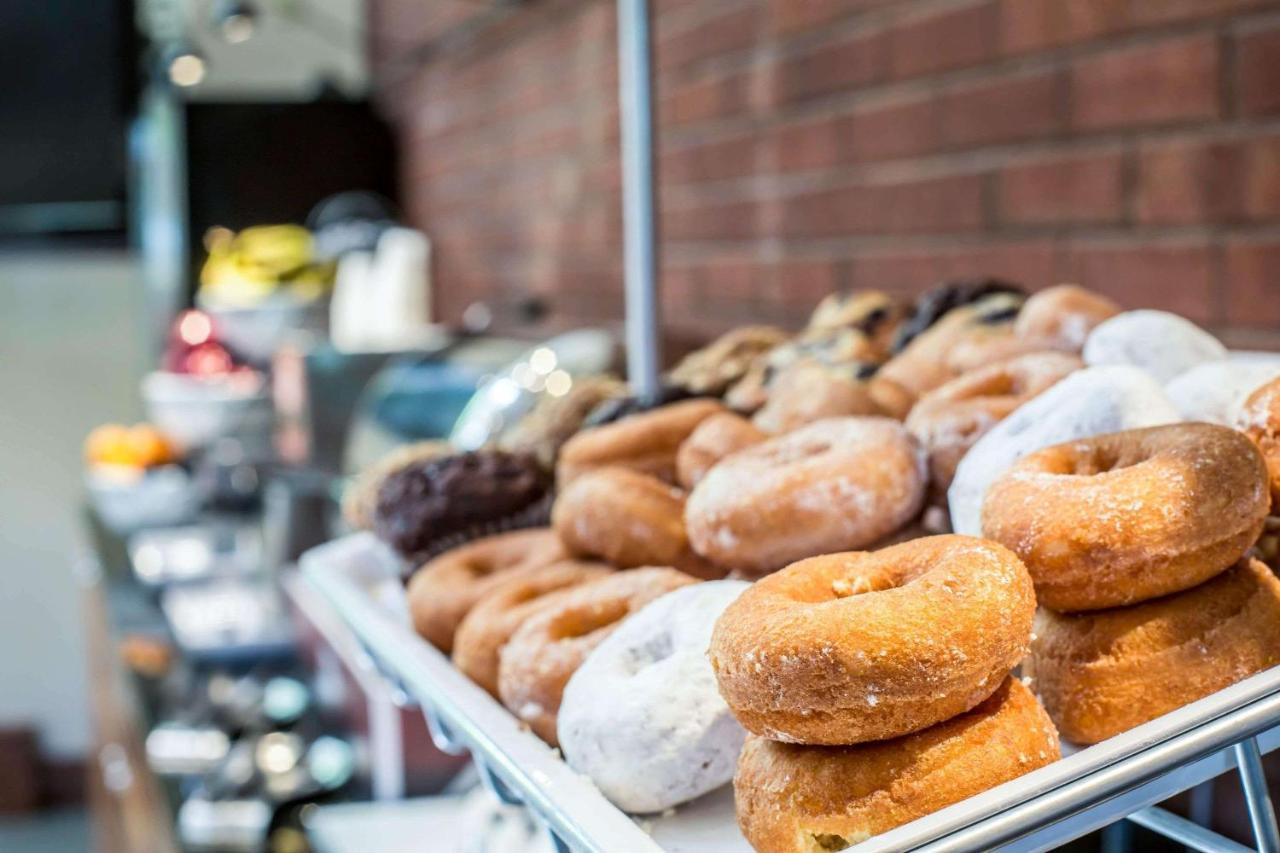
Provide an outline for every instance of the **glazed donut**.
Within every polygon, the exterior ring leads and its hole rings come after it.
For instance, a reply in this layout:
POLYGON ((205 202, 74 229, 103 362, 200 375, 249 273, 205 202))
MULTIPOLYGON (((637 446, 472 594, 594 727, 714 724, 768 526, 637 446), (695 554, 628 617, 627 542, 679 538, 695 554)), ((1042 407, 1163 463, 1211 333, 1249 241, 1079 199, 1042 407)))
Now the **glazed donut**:
POLYGON ((722 694, 740 722, 753 733, 785 742, 836 745, 896 737, 928 727, 970 709, 989 696, 1026 653, 1036 604, 1031 579, 1014 554, 996 543, 957 534, 921 538, 878 551, 835 554, 803 560, 757 582, 725 611, 716 625, 709 653, 722 694))
POLYGON ((581 474, 591 469, 609 466, 621 466, 652 475, 668 482, 675 482, 675 457, 679 446, 703 419, 726 410, 722 404, 712 399, 697 398, 674 403, 649 411, 625 417, 615 422, 581 431, 561 447, 557 471, 558 486, 563 489, 581 474))
POLYGON ((825 419, 731 455, 710 470, 690 494, 684 515, 692 548, 715 564, 754 573, 770 572, 803 557, 864 547, 907 523, 921 507, 925 484, 924 458, 917 443, 901 424, 885 417, 825 419))
POLYGON ((505 706, 548 744, 557 745, 556 721, 564 686, 585 659, 626 617, 667 592, 697 582, 694 578, 672 568, 639 568, 617 573, 570 590, 525 620, 501 649, 498 682, 500 698, 505 706))
POLYGON ((1200 586, 1135 606, 1067 615, 1042 608, 1038 614, 1031 653, 1023 668, 1064 737, 1079 744, 1097 743, 1280 663, 1280 581, 1258 560, 1245 560, 1200 586))
POLYGON ((1260 536, 1269 507, 1266 466, 1256 448, 1238 431, 1211 424, 1185 423, 1112 433, 1049 447, 1022 458, 989 488, 982 512, 984 535, 1009 547, 1023 560, 1033 578, 1039 604, 1060 611, 1092 610, 1130 604, 1186 589, 1204 582, 1236 562, 1260 536))
POLYGON ((1254 442, 1262 454, 1268 468, 1271 499, 1274 505, 1280 506, 1280 379, 1276 379, 1258 388, 1247 397, 1236 419, 1237 426, 1254 442))
POLYGON ((1042 352, 1024 355, 971 371, 951 380, 922 397, 912 409, 905 422, 906 427, 918 440, 928 456, 931 490, 942 502, 961 459, 979 438, 1015 409, 1084 364, 1076 357, 1065 353, 1042 352))
POLYGON ((495 586, 471 609, 455 631, 452 658, 456 667, 493 696, 498 696, 499 652, 519 626, 541 607, 556 600, 557 595, 582 584, 609 575, 610 568, 602 564, 568 560, 542 566, 536 566, 503 575, 503 580, 495 586))
POLYGON ((641 566, 669 566, 703 579, 722 578, 726 572, 710 564, 690 547, 684 519, 685 497, 682 491, 652 476, 624 468, 602 468, 584 473, 560 493, 552 509, 552 524, 565 546, 574 554, 601 558, 619 568, 633 568, 641 566))
POLYGON ((568 555, 558 536, 549 527, 509 532, 484 538, 448 551, 426 564, 410 578, 407 589, 408 602, 414 626, 418 633, 445 653, 452 652, 455 630, 472 607, 510 572, 520 568, 542 566, 565 559, 568 555))
POLYGON ((706 651, 715 619, 749 584, 726 580, 697 584, 668 593, 633 615, 595 649, 570 679, 564 691, 558 719, 560 749, 571 768, 587 776, 615 804, 627 812, 658 813, 730 782, 745 735, 718 692, 706 651))
POLYGON ((724 412, 712 416, 701 422, 679 448, 676 460, 677 480, 682 487, 689 490, 702 478, 709 469, 726 456, 764 441, 768 436, 746 419, 732 412, 724 412))
POLYGON ((972 334, 957 342, 943 361, 950 372, 957 376, 1003 361, 1031 354, 1051 352, 1067 352, 1066 348, 1054 346, 1046 341, 1038 339, 1025 339, 1014 335, 1011 328, 1005 324, 997 332, 982 334, 972 334))
POLYGON ((1100 323, 1121 312, 1121 308, 1109 299, 1075 284, 1060 284, 1037 292, 1028 297, 1014 323, 1014 332, 1019 338, 1046 343, 1055 348, 1079 352, 1090 332, 1100 323))
POLYGON ((1032 693, 1016 679, 1006 678, 989 698, 971 710, 928 729, 898 739, 835 748, 791 745, 750 736, 743 749, 734 782, 738 824, 744 836, 758 853, 818 853, 846 848, 1051 763, 1061 757, 1057 731, 1032 693))
POLYGON ((753 418, 754 425, 765 432, 784 433, 818 420, 835 417, 866 415, 883 415, 900 419, 911 407, 914 398, 897 383, 875 376, 876 365, 867 363, 828 365, 812 359, 803 359, 781 371, 771 386, 766 402, 753 418))

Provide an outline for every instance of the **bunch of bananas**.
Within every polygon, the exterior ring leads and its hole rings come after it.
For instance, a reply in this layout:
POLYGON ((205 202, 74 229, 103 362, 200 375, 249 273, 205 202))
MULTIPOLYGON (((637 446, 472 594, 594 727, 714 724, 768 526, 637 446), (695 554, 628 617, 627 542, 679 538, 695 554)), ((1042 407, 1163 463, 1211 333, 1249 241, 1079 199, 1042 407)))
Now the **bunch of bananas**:
POLYGON ((316 260, 312 235, 306 228, 293 225, 253 226, 236 233, 224 228, 213 228, 204 236, 208 256, 200 274, 200 299, 202 304, 230 308, 255 306, 278 294, 303 302, 315 300, 328 293, 333 283, 336 266, 335 262, 316 260))

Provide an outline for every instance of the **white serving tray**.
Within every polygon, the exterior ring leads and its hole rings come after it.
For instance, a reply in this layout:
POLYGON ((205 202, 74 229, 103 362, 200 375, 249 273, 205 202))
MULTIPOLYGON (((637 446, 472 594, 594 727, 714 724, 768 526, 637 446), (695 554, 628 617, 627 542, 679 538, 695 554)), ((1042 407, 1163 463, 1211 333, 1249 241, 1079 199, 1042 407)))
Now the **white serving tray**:
MULTIPOLYGON (((448 658, 413 633, 401 606, 387 600, 388 577, 370 571, 377 559, 351 559, 364 547, 381 547, 365 533, 313 549, 301 558, 301 572, 345 620, 386 677, 421 705, 438 745, 448 751, 469 750, 489 788, 504 801, 524 803, 546 825, 562 849, 597 852, 740 853, 751 849, 737 829, 729 787, 665 814, 633 817, 624 814, 485 692, 454 668, 448 658)), ((1280 746, 1280 670, 1278 666, 1098 745, 1065 752, 1062 760, 855 846, 858 853, 916 850, 939 851, 1046 850, 1109 824, 1236 767, 1235 743, 1256 744, 1263 753, 1280 746)))

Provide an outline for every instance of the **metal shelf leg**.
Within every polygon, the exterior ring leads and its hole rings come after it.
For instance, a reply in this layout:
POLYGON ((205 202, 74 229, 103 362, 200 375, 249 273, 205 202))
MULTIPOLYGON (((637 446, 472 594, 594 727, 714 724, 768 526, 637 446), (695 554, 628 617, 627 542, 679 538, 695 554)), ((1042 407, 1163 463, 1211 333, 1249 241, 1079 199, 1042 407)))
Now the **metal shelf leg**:
POLYGON ((1249 853, 1249 848, 1208 829, 1159 807, 1154 806, 1142 809, 1128 816, 1128 820, 1151 831, 1155 832, 1200 853, 1249 853))
POLYGON ((1257 848, 1262 853, 1280 853, 1280 831, 1271 799, 1267 787, 1257 740, 1253 737, 1234 745, 1235 755, 1249 812, 1257 848))

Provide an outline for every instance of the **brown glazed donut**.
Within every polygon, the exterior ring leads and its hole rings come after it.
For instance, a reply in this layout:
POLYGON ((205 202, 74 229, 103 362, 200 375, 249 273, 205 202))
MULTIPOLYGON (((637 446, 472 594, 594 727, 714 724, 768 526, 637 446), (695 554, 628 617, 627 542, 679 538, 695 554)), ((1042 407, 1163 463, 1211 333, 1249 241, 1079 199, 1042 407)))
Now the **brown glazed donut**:
POLYGON ((603 564, 567 560, 509 574, 472 608, 459 626, 454 637, 452 658, 456 667, 493 696, 498 697, 499 651, 524 621, 541 608, 556 601, 558 596, 579 585, 608 575, 611 569, 603 564))
POLYGON ((1236 562, 1260 536, 1269 505, 1266 466, 1252 442, 1235 430, 1211 424, 1183 423, 1108 434, 1046 448, 1021 459, 990 486, 982 511, 984 535, 1011 548, 1024 561, 1033 578, 1039 604, 1060 611, 1092 610, 1129 604, 1180 591, 1204 582, 1236 562))
POLYGON ((693 490, 686 505, 685 520, 692 548, 715 564, 758 574, 775 570, 797 559, 863 547, 899 528, 916 515, 921 506, 925 484, 924 458, 917 443, 900 423, 885 417, 825 419, 734 454, 712 468, 693 490))
POLYGON ((1243 405, 1236 424, 1254 443, 1262 454, 1268 468, 1270 493, 1273 505, 1280 506, 1280 379, 1276 379, 1260 387, 1251 393, 1243 405))
POLYGON ((818 853, 846 848, 1051 763, 1060 757, 1059 739, 1051 721, 1032 693, 1016 679, 1006 677, 990 697, 971 710, 925 730, 896 739, 835 748, 776 743, 759 737, 749 737, 740 755, 734 783, 737 818, 742 833, 758 853, 818 853))
POLYGON ((753 423, 763 431, 780 434, 824 418, 865 415, 881 415, 901 419, 911 407, 914 398, 897 383, 874 376, 875 365, 854 363, 835 365, 824 364, 812 359, 804 359, 793 364, 781 371, 772 384, 765 404, 754 416, 753 423))
POLYGON ((1043 609, 1037 614, 1035 634, 1024 670, 1065 739, 1088 745, 1120 733, 1280 663, 1280 582, 1259 560, 1245 560, 1200 586, 1134 606, 1067 615, 1043 609))
POLYGON ((905 422, 907 428, 917 439, 928 455, 931 493, 943 500, 960 461, 972 446, 996 424, 1018 407, 1083 365, 1078 357, 1064 353, 1040 352, 1025 355, 991 364, 958 376, 923 396, 912 409, 905 422))
POLYGON ((668 482, 675 482, 675 459, 678 448, 700 422, 711 415, 726 411, 722 404, 714 400, 699 398, 674 403, 580 432, 562 446, 557 467, 558 486, 563 489, 581 474, 591 469, 609 466, 621 466, 652 475, 668 482))
POLYGON ((680 447, 676 459, 677 480, 684 489, 691 489, 705 474, 713 466, 728 455, 764 441, 769 436, 745 418, 731 412, 725 412, 711 416, 700 423, 680 447))
POLYGON ((877 375, 883 379, 891 380, 917 398, 954 377, 955 372, 947 361, 955 347, 973 346, 1002 338, 1006 333, 1006 327, 1020 304, 1020 297, 1012 294, 992 294, 972 303, 948 310, 939 320, 908 343, 905 348, 883 365, 877 375))
POLYGON ((1014 554, 996 543, 958 534, 917 539, 875 552, 834 554, 803 560, 755 583, 726 609, 715 626, 709 654, 722 697, 747 731, 775 740, 794 743, 840 745, 896 737, 931 726, 974 707, 989 696, 1026 653, 1036 604, 1031 579, 1014 554))
POLYGON ((638 569, 613 574, 570 590, 525 620, 501 649, 498 684, 501 700, 511 712, 551 746, 557 745, 556 719, 564 686, 589 653, 607 637, 624 618, 665 593, 695 582, 695 578, 673 569, 663 567, 638 569))
POLYGON ((725 571, 712 565, 690 547, 684 521, 685 495, 681 490, 651 476, 624 468, 602 468, 582 474, 560 493, 552 510, 552 524, 565 546, 574 554, 603 559, 619 568, 633 568, 641 566, 670 566, 703 579, 723 578, 725 571))
POLYGON ((448 551, 427 563, 411 577, 407 589, 408 602, 414 626, 418 633, 446 654, 452 651, 455 630, 471 608, 509 573, 521 568, 542 566, 565 559, 568 555, 558 536, 550 529, 545 527, 510 532, 484 538, 448 551))
POLYGON ((1019 338, 1043 342, 1054 348, 1080 352, 1090 331, 1100 323, 1121 311, 1120 306, 1105 297, 1074 284, 1062 284, 1039 291, 1028 297, 1014 323, 1014 332, 1019 338))
POLYGON ((1019 338, 1008 325, 999 328, 998 332, 987 334, 971 334, 956 344, 945 359, 946 366, 956 376, 999 362, 1030 354, 1052 352, 1069 352, 1066 348, 1054 345, 1047 340, 1019 338))

